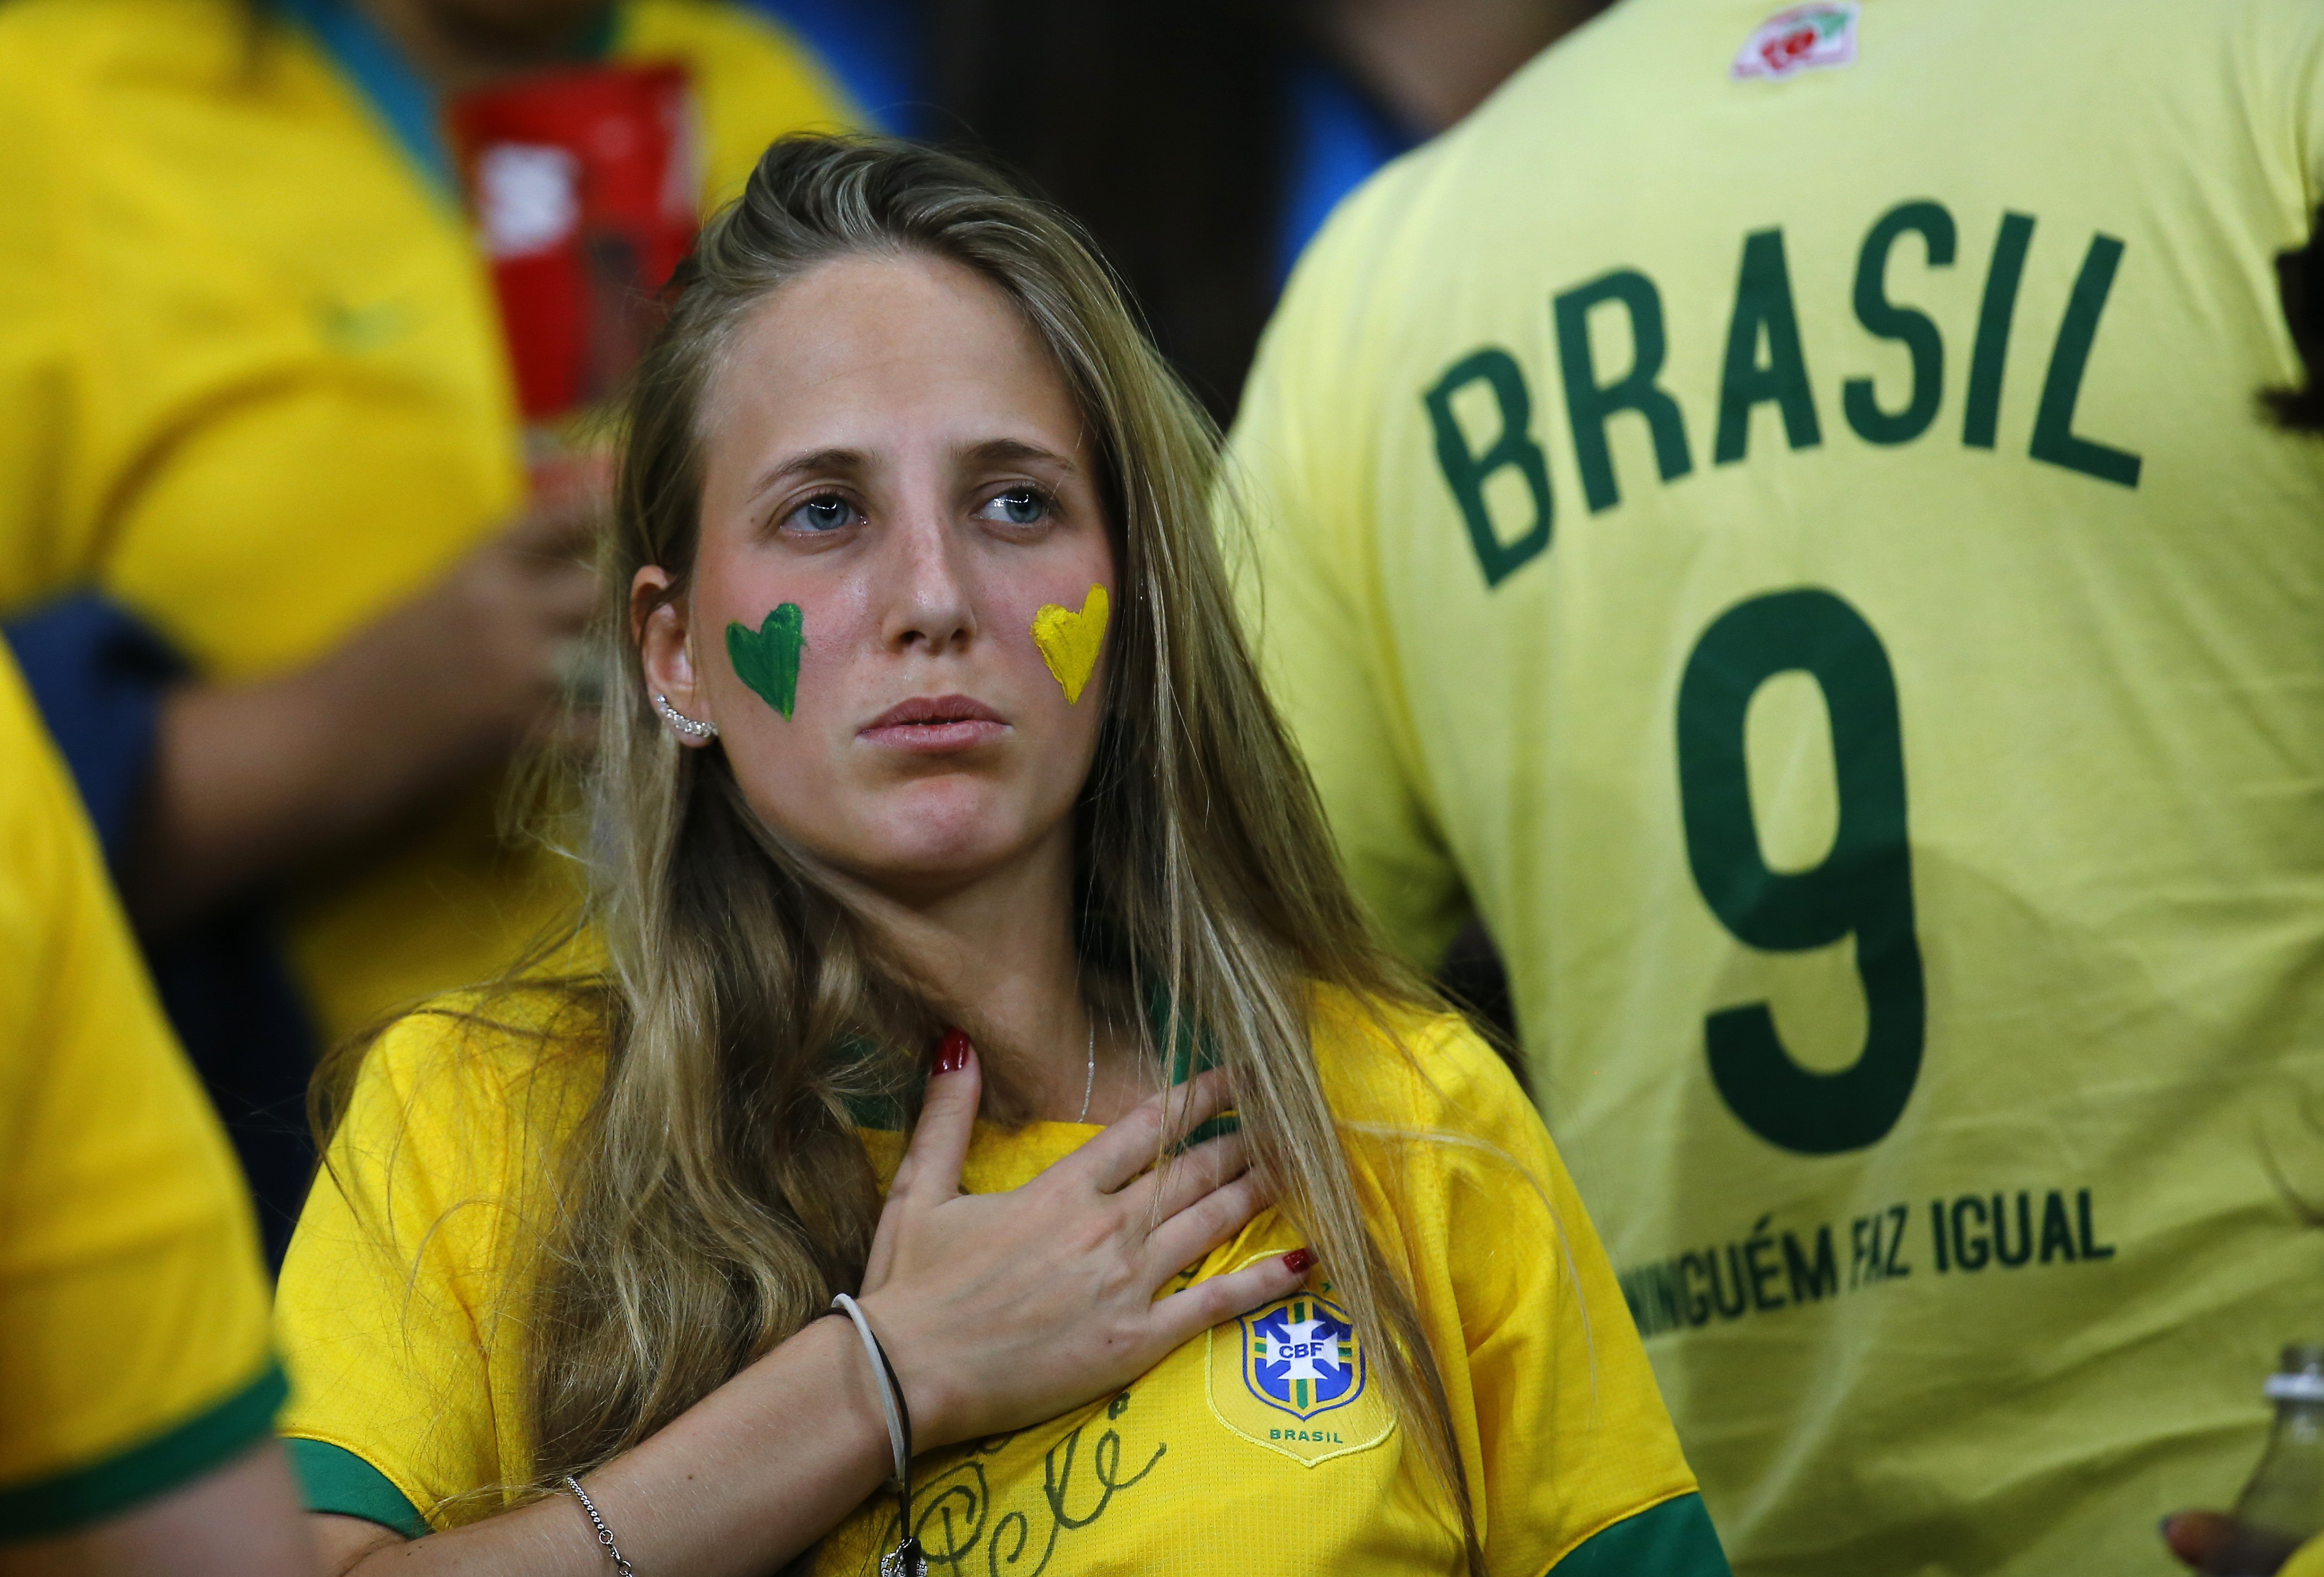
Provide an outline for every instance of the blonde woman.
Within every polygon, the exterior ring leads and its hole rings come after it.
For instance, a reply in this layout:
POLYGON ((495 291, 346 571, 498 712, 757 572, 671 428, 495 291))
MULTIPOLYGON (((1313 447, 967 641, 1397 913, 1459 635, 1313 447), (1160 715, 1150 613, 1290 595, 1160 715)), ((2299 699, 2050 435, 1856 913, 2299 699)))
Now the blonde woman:
POLYGON ((1056 216, 970 164, 902 144, 804 139, 779 143, 703 243, 633 395, 613 546, 611 684, 593 813, 603 977, 504 988, 406 1018, 360 1059, 284 1274, 279 1320, 298 1395, 283 1426, 335 1571, 706 1577, 799 1571, 1174 1572, 1723 1572, 1726 1568, 1598 1244, 1537 1120, 1493 1055, 1384 965, 1339 876, 1310 792, 1239 639, 1208 517, 1213 436, 1139 334, 1108 276, 1056 216))

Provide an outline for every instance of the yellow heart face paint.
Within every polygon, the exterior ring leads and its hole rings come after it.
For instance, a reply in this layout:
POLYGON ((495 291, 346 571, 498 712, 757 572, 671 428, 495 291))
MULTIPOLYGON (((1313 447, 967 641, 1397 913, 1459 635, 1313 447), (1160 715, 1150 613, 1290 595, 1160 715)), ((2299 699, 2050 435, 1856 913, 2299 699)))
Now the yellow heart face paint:
POLYGON ((1097 664, 1110 617, 1110 599, 1102 585, 1092 585, 1080 612, 1057 604, 1045 605, 1036 612, 1030 632, 1049 669, 1061 686, 1069 704, 1076 703, 1097 664))

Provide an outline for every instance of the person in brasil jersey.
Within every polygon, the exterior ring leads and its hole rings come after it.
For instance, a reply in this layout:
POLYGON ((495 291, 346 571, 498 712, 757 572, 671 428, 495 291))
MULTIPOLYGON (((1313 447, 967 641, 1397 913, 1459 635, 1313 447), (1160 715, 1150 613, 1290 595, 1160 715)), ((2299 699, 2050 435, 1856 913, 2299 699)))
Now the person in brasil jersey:
POLYGON ((918 1454, 910 1520, 933 1567, 964 1570, 1725 1573, 1726 1566, 1597 1241, 1539 1122, 1492 1052, 1381 961, 1336 870, 1312 794, 1241 646, 1207 513, 1213 437, 1136 328, 1109 277, 1060 220, 970 164, 904 144, 800 138, 778 143, 700 245, 632 395, 610 559, 608 685, 592 821, 603 977, 521 981, 408 1016, 357 1059, 284 1273, 277 1317, 298 1397, 283 1421, 325 1550, 341 1571, 594 1573, 618 1553, 640 1574, 871 1571, 900 1540, 881 1371, 848 1319, 818 1317, 846 1291, 890 1361, 918 1454))

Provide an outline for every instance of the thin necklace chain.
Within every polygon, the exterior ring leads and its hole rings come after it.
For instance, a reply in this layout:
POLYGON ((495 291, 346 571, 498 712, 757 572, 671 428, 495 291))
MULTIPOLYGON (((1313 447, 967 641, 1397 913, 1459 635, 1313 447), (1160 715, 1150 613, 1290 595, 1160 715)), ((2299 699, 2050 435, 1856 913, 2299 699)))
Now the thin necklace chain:
POLYGON ((1094 1065, 1094 1022, 1093 1019, 1090 1030, 1084 1095, 1080 1112, 1076 1120, 1077 1123, 1085 1123, 1093 1090, 1094 1065))

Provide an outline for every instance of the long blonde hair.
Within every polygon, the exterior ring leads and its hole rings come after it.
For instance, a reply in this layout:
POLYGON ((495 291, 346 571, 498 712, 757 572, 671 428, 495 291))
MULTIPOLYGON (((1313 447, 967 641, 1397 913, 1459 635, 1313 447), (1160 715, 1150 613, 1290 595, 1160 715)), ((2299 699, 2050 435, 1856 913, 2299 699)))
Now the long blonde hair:
POLYGON ((565 1151, 531 1324, 530 1382, 540 1478, 583 1472, 640 1443, 859 1283, 881 1206, 853 1115, 870 1099, 914 1109, 939 1027, 961 1014, 908 972, 813 865, 750 811, 722 751, 680 749, 658 719, 643 681, 627 599, 636 571, 658 564, 684 593, 697 549, 704 396, 751 309, 809 268, 842 255, 927 253, 967 267, 1007 293, 1053 356, 1084 413, 1114 537, 1120 574, 1106 720, 1076 813, 1077 943, 1093 995, 1120 1004, 1152 1054, 1196 1042, 1228 1075, 1256 1169, 1315 1249, 1373 1354, 1374 1372, 1431 1474, 1451 1495, 1472 1569, 1480 1569, 1470 1497, 1444 1391, 1408 1282, 1369 1231, 1312 1051, 1307 1013, 1318 985, 1341 986, 1378 1005, 1423 995, 1378 949, 1340 873, 1315 795, 1242 643, 1211 518, 1218 435, 1138 329, 1117 285, 1068 221, 968 160, 908 143, 797 136, 770 148, 739 200, 711 223, 678 280, 668 322, 640 367, 627 408, 613 528, 605 552, 604 702, 590 812, 602 849, 589 917, 610 958, 600 1003, 608 1057, 604 1087, 565 1151))

